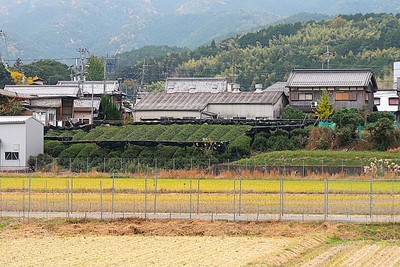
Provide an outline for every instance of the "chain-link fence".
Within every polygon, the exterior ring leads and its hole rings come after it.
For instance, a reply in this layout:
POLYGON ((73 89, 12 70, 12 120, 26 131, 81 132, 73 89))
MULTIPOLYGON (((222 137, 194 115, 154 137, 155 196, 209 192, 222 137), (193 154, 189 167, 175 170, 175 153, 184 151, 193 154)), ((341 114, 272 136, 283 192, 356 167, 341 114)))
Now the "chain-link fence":
POLYGON ((400 220, 400 181, 394 179, 390 180, 375 179, 365 180, 336 180, 332 179, 318 180, 290 179, 292 180, 244 179, 240 177, 228 179, 207 179, 203 178, 189 179, 160 179, 157 175, 152 178, 100 178, 31 178, 0 178, 0 209, 3 215, 16 216, 28 216, 38 214, 50 216, 57 213, 66 216, 85 216, 96 214, 100 217, 106 216, 137 216, 149 218, 163 217, 168 218, 220 218, 236 220, 242 218, 258 220, 292 218, 306 220, 312 219, 327 220, 333 219, 346 220, 358 220, 362 218, 368 220, 400 220))

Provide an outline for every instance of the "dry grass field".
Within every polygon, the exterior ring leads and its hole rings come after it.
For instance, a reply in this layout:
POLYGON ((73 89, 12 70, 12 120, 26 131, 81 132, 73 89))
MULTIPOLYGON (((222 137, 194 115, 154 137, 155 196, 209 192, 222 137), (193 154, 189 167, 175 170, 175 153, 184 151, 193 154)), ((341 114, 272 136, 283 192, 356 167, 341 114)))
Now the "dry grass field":
POLYGON ((0 261, 0 266, 386 266, 400 266, 400 225, 396 224, 350 224, 319 222, 243 222, 239 223, 222 221, 177 220, 145 220, 141 219, 95 220, 73 220, 59 219, 47 221, 42 219, 32 219, 28 222, 23 222, 19 219, 0 218, 0 248, 3 252, 0 261))

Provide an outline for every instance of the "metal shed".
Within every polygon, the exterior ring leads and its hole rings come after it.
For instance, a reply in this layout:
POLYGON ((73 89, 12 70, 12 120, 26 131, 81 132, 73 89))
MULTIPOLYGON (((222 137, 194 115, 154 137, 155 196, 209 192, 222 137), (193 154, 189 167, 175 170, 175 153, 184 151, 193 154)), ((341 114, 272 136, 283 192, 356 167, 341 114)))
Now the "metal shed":
POLYGON ((24 170, 28 169, 28 161, 30 156, 36 156, 44 152, 44 127, 42 123, 33 117, 27 116, 0 116, 0 170, 15 171, 24 170))

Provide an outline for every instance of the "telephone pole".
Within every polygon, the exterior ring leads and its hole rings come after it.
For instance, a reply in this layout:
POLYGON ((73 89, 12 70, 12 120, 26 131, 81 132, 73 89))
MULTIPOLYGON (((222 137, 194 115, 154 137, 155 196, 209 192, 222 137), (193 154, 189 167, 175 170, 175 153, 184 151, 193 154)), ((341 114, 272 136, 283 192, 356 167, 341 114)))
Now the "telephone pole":
POLYGON ((324 63, 326 60, 327 64, 327 69, 330 69, 330 59, 334 57, 335 55, 336 57, 336 52, 330 52, 329 50, 329 46, 327 46, 327 49, 325 53, 322 53, 322 57, 324 61, 322 64, 322 69, 324 69, 324 63))
POLYGON ((77 77, 79 85, 79 89, 80 91, 79 93, 82 97, 83 93, 83 83, 85 79, 84 70, 85 72, 85 67, 87 56, 90 53, 88 49, 83 47, 79 48, 77 50, 80 54, 80 56, 78 66, 79 72, 77 77))
POLYGON ((144 80, 146 71, 147 70, 145 69, 151 65, 147 65, 145 59, 143 60, 142 71, 141 78, 140 87, 140 91, 142 91, 143 93, 144 89, 144 80))

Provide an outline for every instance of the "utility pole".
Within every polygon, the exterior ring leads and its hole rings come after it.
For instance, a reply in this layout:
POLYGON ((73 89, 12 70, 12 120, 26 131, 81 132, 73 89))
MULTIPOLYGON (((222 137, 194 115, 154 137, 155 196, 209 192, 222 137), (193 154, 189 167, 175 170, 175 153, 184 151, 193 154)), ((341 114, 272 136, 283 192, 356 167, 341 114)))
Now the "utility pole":
MULTIPOLYGON (((8 47, 6 35, 3 30, 0 30, 0 37, 3 37, 5 44, 5 50, 6 56, 8 59, 8 47)), ((0 56, 2 62, 7 69, 8 65, 6 61, 3 57, 0 56)))
POLYGON ((79 70, 80 70, 78 78, 79 88, 80 92, 79 93, 82 97, 83 93, 83 83, 85 79, 84 73, 87 56, 90 53, 88 49, 83 47, 79 48, 77 50, 80 54, 80 56, 78 66, 79 70))
POLYGON ((330 64, 329 66, 330 60, 331 58, 335 56, 336 56, 336 52, 330 52, 329 50, 329 46, 327 46, 327 49, 325 53, 322 53, 322 57, 324 61, 322 64, 322 69, 324 69, 324 63, 326 60, 327 64, 327 69, 330 69, 330 64))
POLYGON ((236 62, 234 57, 233 61, 232 70, 232 80, 231 91, 233 91, 233 87, 236 83, 237 75, 238 77, 237 72, 237 67, 236 62))
POLYGON ((142 72, 140 86, 140 91, 142 91, 143 93, 144 89, 144 81, 146 70, 146 68, 150 66, 151 65, 146 65, 146 62, 144 58, 142 68, 142 72))

